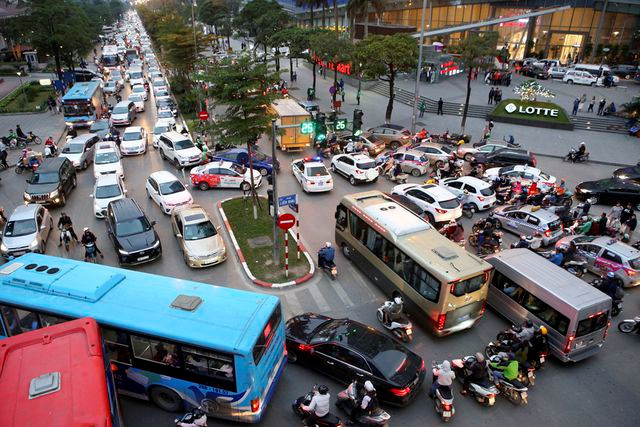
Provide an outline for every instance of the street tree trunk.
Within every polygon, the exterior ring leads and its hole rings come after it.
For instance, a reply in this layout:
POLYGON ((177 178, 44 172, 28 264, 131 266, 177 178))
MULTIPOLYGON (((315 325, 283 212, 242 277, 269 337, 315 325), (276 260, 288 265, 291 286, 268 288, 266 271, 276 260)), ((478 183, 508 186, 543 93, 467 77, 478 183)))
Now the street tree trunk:
POLYGON ((368 27, 369 19, 368 6, 368 2, 364 7, 364 30, 363 39, 367 37, 368 35, 368 27))
POLYGON ((394 88, 395 84, 395 78, 396 72, 391 64, 389 67, 390 68, 388 81, 389 85, 389 99, 386 110, 385 115, 385 123, 389 123, 391 121, 391 117, 393 109, 393 105, 395 97, 395 92, 394 88))
POLYGON ((311 29, 315 27, 314 18, 314 8, 312 3, 310 9, 311 29))
POLYGON ((339 34, 338 19, 338 15, 337 0, 333 0, 334 18, 335 21, 334 24, 336 34, 339 34))
POLYGON ((313 78, 313 82, 312 86, 314 94, 314 98, 315 97, 316 83, 316 62, 315 62, 312 57, 312 62, 313 78))
POLYGON ((278 47, 276 47, 275 54, 275 64, 276 72, 279 72, 280 68, 280 52, 278 47))
POLYGON ((468 111, 470 95, 471 91, 471 79, 472 67, 469 67, 467 75, 467 90, 465 102, 461 124, 461 134, 464 134, 464 132, 466 121, 468 111))
POLYGON ((332 96, 332 108, 337 111, 336 106, 335 108, 336 102, 336 98, 338 89, 337 78, 337 74, 338 64, 334 62, 334 90, 332 96))
MULTIPOLYGON (((250 192, 253 205, 253 210, 254 220, 258 220, 258 204, 259 202, 258 197, 254 183, 253 171, 252 152, 252 147, 251 141, 247 141, 248 158, 249 162, 250 179, 250 183, 251 187, 250 192)), ((246 113, 245 118, 246 120, 246 113)))

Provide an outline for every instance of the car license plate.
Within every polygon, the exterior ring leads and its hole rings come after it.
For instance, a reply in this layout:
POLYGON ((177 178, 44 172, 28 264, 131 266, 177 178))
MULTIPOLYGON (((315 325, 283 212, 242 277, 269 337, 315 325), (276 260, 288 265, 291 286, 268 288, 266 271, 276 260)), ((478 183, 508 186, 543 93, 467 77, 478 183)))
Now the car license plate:
POLYGON ((545 358, 544 356, 540 356, 540 363, 544 363, 545 362, 545 358))
POLYGON ((577 349, 579 349, 585 347, 585 343, 582 341, 578 342, 576 342, 575 347, 577 349))
POLYGON ((467 314, 458 318, 458 322, 459 320, 460 322, 468 320, 470 318, 470 314, 467 314))
POLYGON ((138 258, 138 261, 143 261, 149 259, 150 257, 148 254, 147 256, 143 256, 138 258))
POLYGON ((492 405, 495 403, 495 397, 489 397, 489 404, 492 405))
POLYGON ((521 395, 522 399, 526 399, 527 398, 527 394, 526 392, 522 392, 521 395))
POLYGON ((451 416, 451 412, 449 411, 443 411, 443 416, 445 417, 449 417, 451 416))

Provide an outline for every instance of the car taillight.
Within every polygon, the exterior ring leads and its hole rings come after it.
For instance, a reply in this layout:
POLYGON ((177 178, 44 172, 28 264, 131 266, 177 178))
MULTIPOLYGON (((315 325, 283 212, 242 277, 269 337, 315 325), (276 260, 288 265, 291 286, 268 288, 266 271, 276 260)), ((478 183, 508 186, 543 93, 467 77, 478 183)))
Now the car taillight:
POLYGON ((603 339, 607 339, 606 338, 608 334, 608 331, 611 325, 611 320, 608 320, 607 326, 605 330, 604 337, 603 335, 603 339))
POLYGON ((305 344, 298 344, 298 349, 302 351, 307 352, 311 350, 312 348, 312 346, 305 344))
POLYGON ((395 388, 391 388, 389 391, 396 396, 400 397, 404 397, 405 396, 411 392, 411 389, 408 387, 404 387, 406 388, 399 389, 395 388))
POLYGON ((251 400, 251 412, 256 412, 259 410, 260 406, 260 399, 258 398, 251 400))
POLYGON ((547 229, 544 233, 545 236, 547 237, 551 237, 551 230, 549 229, 547 229))
POLYGON ((437 324, 437 330, 441 330, 443 329, 445 325, 446 319, 447 314, 445 312, 444 314, 440 314, 438 317, 437 324))
POLYGON ((446 214, 447 212, 447 210, 436 208, 435 207, 436 212, 440 214, 446 214))
POLYGON ((118 370, 118 366, 116 364, 112 363, 110 363, 110 370, 113 372, 117 372, 118 370))
POLYGON ((565 345, 564 353, 568 353, 571 351, 571 347, 574 341, 575 337, 575 336, 572 335, 568 337, 568 341, 566 347, 565 345))
POLYGON ((534 168, 537 164, 537 159, 535 155, 534 154, 530 155, 532 156, 532 165, 534 168))
POLYGON ((635 270, 626 268, 623 267, 624 272, 629 276, 633 276, 637 274, 637 272, 635 270))
POLYGON ((481 308, 479 312, 480 316, 481 316, 485 313, 486 309, 486 300, 483 300, 481 308))
POLYGON ((478 200, 480 201, 484 201, 485 199, 485 197, 479 196, 477 196, 478 200))
POLYGON ((420 371, 424 371, 425 369, 425 364, 424 359, 422 359, 420 371))
POLYGON ((356 170, 355 173, 358 174, 364 174, 364 171, 360 170, 356 170))

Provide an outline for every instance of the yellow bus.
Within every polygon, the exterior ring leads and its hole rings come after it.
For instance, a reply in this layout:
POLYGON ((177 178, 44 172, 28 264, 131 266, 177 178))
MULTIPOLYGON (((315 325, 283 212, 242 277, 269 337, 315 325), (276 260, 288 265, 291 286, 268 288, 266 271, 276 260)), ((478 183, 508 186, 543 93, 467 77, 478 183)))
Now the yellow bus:
POLYGON ((377 190, 344 196, 335 213, 336 223, 335 238, 344 255, 356 265, 379 287, 391 297, 400 296, 404 299, 407 310, 413 314, 414 320, 439 336, 444 336, 470 327, 483 316, 492 270, 492 266, 441 235, 435 228, 411 211, 377 190))

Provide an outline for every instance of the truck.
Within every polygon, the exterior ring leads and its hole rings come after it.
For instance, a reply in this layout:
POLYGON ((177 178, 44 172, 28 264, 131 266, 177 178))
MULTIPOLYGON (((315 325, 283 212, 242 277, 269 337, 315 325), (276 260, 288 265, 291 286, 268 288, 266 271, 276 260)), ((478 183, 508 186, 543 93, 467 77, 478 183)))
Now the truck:
POLYGON ((277 126, 284 126, 295 125, 297 126, 279 129, 276 135, 277 145, 284 151, 302 151, 306 147, 310 147, 312 140, 312 134, 305 134, 301 133, 300 124, 306 121, 312 120, 311 114, 295 100, 290 98, 286 98, 275 101, 271 104, 271 108, 277 116, 276 122, 277 126))

